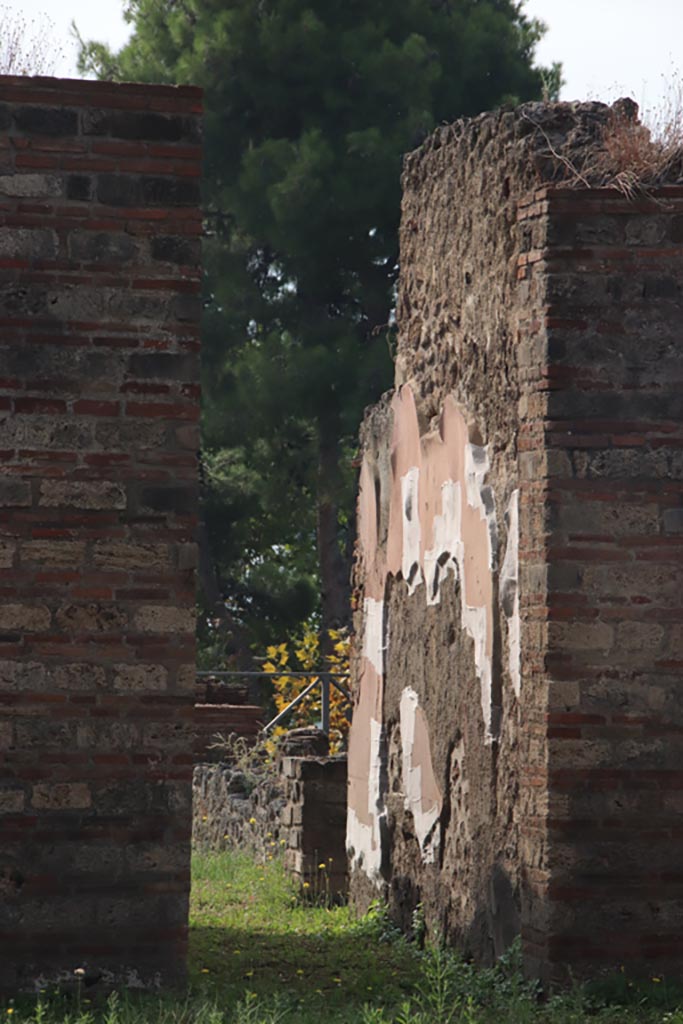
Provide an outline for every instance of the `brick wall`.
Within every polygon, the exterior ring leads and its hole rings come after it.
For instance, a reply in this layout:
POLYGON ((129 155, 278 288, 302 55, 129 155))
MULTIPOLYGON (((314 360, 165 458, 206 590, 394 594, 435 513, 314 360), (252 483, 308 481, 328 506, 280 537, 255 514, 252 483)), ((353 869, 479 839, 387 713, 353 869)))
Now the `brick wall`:
POLYGON ((83 964, 96 976, 145 982, 182 977, 186 943, 193 744, 195 516, 198 397, 200 94, 196 89, 0 77, 0 532, 0 988, 24 988, 66 977, 83 964))
POLYGON ((284 868, 301 887, 302 893, 312 899, 334 902, 345 901, 348 888, 345 836, 347 775, 347 760, 345 754, 320 758, 291 756, 282 757, 280 763, 280 776, 283 782, 285 803, 281 817, 281 831, 286 838, 284 868))
POLYGON ((615 191, 543 189, 519 208, 523 242, 519 274, 524 284, 541 279, 546 298, 543 363, 541 446, 535 443, 523 455, 531 485, 543 496, 545 529, 538 549, 545 564, 545 592, 534 617, 543 627, 548 707, 542 729, 547 741, 547 877, 545 931, 538 955, 556 974, 566 962, 584 974, 604 965, 661 972, 681 971, 683 930, 680 897, 683 832, 678 821, 683 783, 683 706, 680 699, 683 660, 683 187, 668 187, 647 198, 629 201, 615 191))
POLYGON ((222 760, 225 752, 211 748, 219 736, 226 737, 233 735, 254 743, 265 721, 263 709, 259 705, 250 702, 250 686, 224 682, 214 677, 197 676, 195 690, 195 756, 197 762, 222 760))
POLYGON ((219 704, 197 703, 195 707, 195 758, 197 762, 221 760, 221 750, 212 749, 219 735, 226 738, 232 735, 243 738, 249 742, 255 743, 264 723, 264 712, 260 706, 248 704, 219 704))
POLYGON ((683 348, 683 188, 672 186, 629 202, 618 191, 550 185, 599 142, 610 109, 594 103, 541 105, 491 114, 441 129, 405 162, 396 390, 369 413, 363 431, 356 589, 355 711, 350 740, 348 845, 353 899, 359 907, 384 891, 396 918, 408 926, 412 909, 422 902, 428 926, 484 962, 500 952, 521 932, 527 971, 547 979, 625 965, 634 970, 680 971, 683 933, 679 890, 683 837, 680 827, 683 637, 683 348))

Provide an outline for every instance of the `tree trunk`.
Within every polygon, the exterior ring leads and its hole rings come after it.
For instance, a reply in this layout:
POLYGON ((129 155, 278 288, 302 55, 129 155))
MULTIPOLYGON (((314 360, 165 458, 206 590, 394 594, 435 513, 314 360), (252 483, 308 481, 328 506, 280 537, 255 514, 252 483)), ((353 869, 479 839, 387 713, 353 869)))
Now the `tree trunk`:
POLYGON ((322 621, 322 653, 327 654, 330 648, 328 630, 348 626, 350 622, 350 564, 340 543, 337 494, 339 490, 339 443, 332 431, 326 432, 321 424, 319 447, 317 502, 317 539, 319 560, 322 621))

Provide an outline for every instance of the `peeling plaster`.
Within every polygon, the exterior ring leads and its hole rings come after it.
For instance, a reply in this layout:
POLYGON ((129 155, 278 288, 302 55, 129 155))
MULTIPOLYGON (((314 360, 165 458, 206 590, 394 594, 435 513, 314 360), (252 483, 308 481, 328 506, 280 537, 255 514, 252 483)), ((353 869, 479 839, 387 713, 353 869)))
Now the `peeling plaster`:
MULTIPOLYGON (((366 454, 361 470, 359 498, 359 568, 365 591, 359 697, 349 744, 349 818, 348 847, 369 874, 379 871, 382 850, 375 849, 381 838, 380 819, 385 814, 381 790, 383 737, 383 684, 386 639, 383 598, 388 578, 404 578, 412 595, 424 581, 426 603, 437 604, 448 579, 461 589, 461 627, 474 642, 474 662, 481 689, 481 705, 487 743, 492 741, 493 575, 496 561, 497 529, 493 491, 485 481, 489 470, 488 449, 470 434, 465 417, 453 398, 447 398, 437 428, 421 436, 412 388, 404 384, 390 403, 393 417, 390 458, 377 488, 377 467, 366 454), (380 520, 387 508, 386 545, 380 541, 380 520)), ((440 798, 425 789, 431 767, 427 722, 418 706, 413 717, 425 734, 420 740, 420 773, 409 765, 411 808, 419 825, 424 859, 435 855, 429 834, 440 798), (421 796, 413 790, 419 781, 421 796)), ((416 743, 417 723, 410 727, 406 718, 406 729, 413 728, 411 744, 416 743)))
POLYGON ((384 665, 384 601, 366 597, 364 601, 362 663, 359 700, 354 715, 359 717, 358 727, 350 732, 348 757, 349 773, 349 794, 346 842, 352 865, 363 869, 369 878, 375 882, 381 881, 382 844, 381 839, 385 812, 381 782, 383 773, 384 733, 382 722, 382 701, 384 665))
POLYGON ((416 833, 425 863, 434 863, 440 844, 440 833, 437 827, 443 804, 442 796, 435 778, 431 758, 428 726, 424 713, 420 707, 417 693, 408 686, 403 691, 400 702, 400 725, 402 748, 403 781, 406 809, 412 813, 416 833))
MULTIPOLYGON (((373 667, 378 676, 382 677, 384 673, 384 602, 367 597, 364 602, 364 620, 363 657, 367 659, 373 667)), ((381 712, 381 707, 377 710, 381 712)))
POLYGON ((519 491, 515 490, 511 495, 506 513, 507 531, 507 545, 500 578, 500 598, 504 613, 508 622, 508 661, 509 673, 515 694, 519 698, 521 690, 521 639, 519 585, 519 491))
POLYGON ((381 882, 382 844, 382 828, 386 815, 381 785, 383 762, 384 731, 382 725, 374 719, 370 719, 368 780, 367 793, 367 812, 363 819, 359 816, 349 800, 347 815, 347 828, 346 843, 352 867, 360 867, 373 882, 381 882))
POLYGON ((415 465, 401 478, 402 526, 402 534, 403 538, 401 566, 403 578, 408 586, 411 595, 423 579, 421 567, 421 525, 419 515, 419 468, 415 465))
POLYGON ((435 515, 433 522, 434 547, 424 552, 424 568, 427 604, 431 605, 439 603, 441 588, 449 573, 453 574, 456 583, 460 575, 458 566, 462 563, 462 544, 459 538, 461 533, 460 518, 460 507, 461 501, 460 484, 447 480, 441 487, 441 514, 435 515))

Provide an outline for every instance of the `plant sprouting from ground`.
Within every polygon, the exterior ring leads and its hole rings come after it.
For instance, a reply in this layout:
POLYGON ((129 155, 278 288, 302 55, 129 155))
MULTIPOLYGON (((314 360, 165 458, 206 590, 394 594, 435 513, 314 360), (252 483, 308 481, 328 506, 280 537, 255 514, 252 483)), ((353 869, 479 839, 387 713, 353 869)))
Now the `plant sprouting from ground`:
POLYGON ((209 749, 218 751, 222 761, 243 774, 247 792, 251 792, 265 775, 275 778, 277 774, 275 764, 273 743, 266 741, 253 742, 245 737, 233 733, 226 735, 216 732, 213 744, 209 744, 209 749))

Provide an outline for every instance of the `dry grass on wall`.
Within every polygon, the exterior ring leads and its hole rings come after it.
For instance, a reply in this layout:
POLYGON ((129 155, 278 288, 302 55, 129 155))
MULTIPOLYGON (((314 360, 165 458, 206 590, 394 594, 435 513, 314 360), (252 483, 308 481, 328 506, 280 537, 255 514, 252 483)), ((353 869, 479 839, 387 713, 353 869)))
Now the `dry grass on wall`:
MULTIPOLYGON (((637 102, 629 98, 622 98, 613 103, 592 139, 579 152, 575 149, 570 153, 557 148, 544 126, 544 118, 530 105, 522 109, 522 115, 543 138, 545 155, 554 167, 554 174, 549 175, 556 183, 571 187, 616 188, 629 198, 648 193, 664 184, 683 184, 683 81, 676 76, 670 80, 666 98, 659 106, 648 111, 641 121, 637 102)), ((606 108, 596 102, 596 108, 606 108)))

